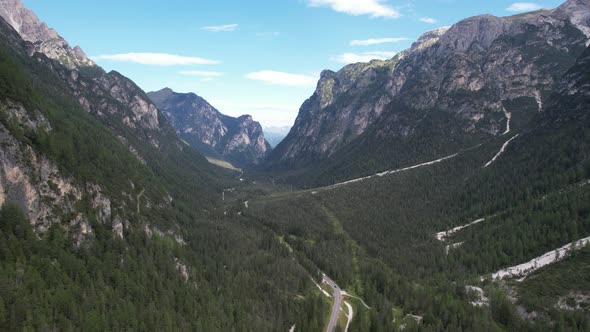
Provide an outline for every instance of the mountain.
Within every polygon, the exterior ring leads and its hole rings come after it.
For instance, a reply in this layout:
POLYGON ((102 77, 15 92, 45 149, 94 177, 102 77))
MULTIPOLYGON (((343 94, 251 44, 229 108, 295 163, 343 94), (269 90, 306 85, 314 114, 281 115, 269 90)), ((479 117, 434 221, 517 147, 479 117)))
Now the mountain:
POLYGON ((244 115, 237 118, 223 115, 203 98, 193 93, 178 93, 166 88, 159 91, 147 93, 149 97, 155 104, 167 117, 179 136, 200 152, 209 156, 228 160, 239 166, 252 165, 258 164, 265 159, 272 149, 270 145, 265 139, 261 125, 253 120, 250 115, 244 115))
POLYGON ((311 281, 303 268, 284 255, 284 249, 256 220, 246 225, 220 198, 224 188, 236 186, 235 173, 211 165, 204 157, 181 140, 166 118, 133 81, 116 72, 106 72, 96 65, 68 58, 71 50, 59 35, 42 23, 19 2, 1 1, 5 13, 21 13, 0 21, 0 176, 0 285, 0 330, 168 330, 228 331, 234 329, 264 331, 287 330, 290 325, 306 326, 306 303, 294 301, 289 288, 316 304, 311 281))
MULTIPOLYGON (((194 198, 190 205, 210 207, 215 201, 207 188, 216 193, 229 178, 210 165, 204 157, 186 146, 176 135, 174 130, 141 89, 130 80, 117 72, 106 72, 69 46, 57 32, 38 20, 34 13, 23 7, 21 1, 2 1, 0 5, 0 34, 3 52, 2 93, 0 104, 2 111, 2 141, 4 147, 0 156, 0 203, 8 203, 20 206, 38 234, 44 234, 55 224, 62 225, 69 230, 79 246, 93 238, 94 230, 91 221, 95 218, 103 225, 109 226, 118 237, 140 225, 131 222, 146 215, 171 213, 171 203, 188 192, 194 198), (80 207, 84 200, 89 200, 90 211, 80 207), (192 188, 178 186, 179 183, 192 183, 192 188)), ((175 224, 151 217, 145 227, 156 224, 165 229, 176 228, 175 224)))
MULTIPOLYGON (((521 331, 584 330, 590 325, 588 270, 588 244, 590 240, 590 108, 590 47, 585 47, 579 56, 555 81, 554 88, 545 95, 542 113, 535 111, 525 127, 514 127, 509 133, 486 140, 469 149, 455 151, 445 159, 420 165, 407 164, 394 171, 358 178, 339 184, 251 199, 243 217, 261 220, 292 248, 298 257, 302 253, 341 287, 361 298, 371 307, 369 318, 360 303, 355 309, 356 318, 350 323, 350 330, 366 331, 375 330, 521 331), (526 264, 523 274, 492 280, 493 274, 526 264), (571 243, 575 245, 558 250, 571 243)), ((352 155, 341 163, 352 163, 357 160, 352 155)))
POLYGON ((33 43, 35 50, 46 55, 50 58, 57 60, 71 69, 78 67, 91 66, 95 66, 94 62, 86 57, 82 49, 78 46, 71 48, 67 42, 53 29, 49 28, 45 23, 40 21, 34 12, 24 7, 22 0, 2 0, 0 3, 0 16, 12 26, 21 36, 25 40, 33 43))
POLYGON ((590 111, 587 106, 590 105, 590 48, 589 46, 579 58, 575 65, 569 69, 557 85, 556 92, 550 104, 550 108, 554 111, 547 116, 551 118, 553 123, 565 122, 567 118, 578 123, 587 123, 590 111))
POLYGON ((348 65, 338 72, 323 71, 314 95, 303 104, 294 126, 284 141, 276 147, 270 158, 274 166, 280 168, 300 168, 313 166, 316 180, 323 183, 392 168, 400 165, 435 159, 526 126, 534 115, 544 109, 544 103, 559 79, 585 49, 590 37, 589 28, 590 6, 587 0, 570 0, 554 10, 544 10, 508 17, 485 15, 466 19, 448 28, 444 28, 426 33, 409 49, 398 54, 391 60, 348 65))
POLYGON ((200 128, 196 118, 207 114, 204 132, 221 143, 235 125, 246 136, 251 119, 225 117, 195 94, 177 94, 167 89, 148 95, 128 77, 70 57, 68 44, 47 42, 62 39, 16 1, 0 1, 7 19, 0 19, 0 330, 81 331, 322 331, 328 326, 328 313, 341 331, 584 331, 590 328, 589 266, 590 220, 590 47, 588 43, 588 1, 569 1, 558 8, 504 18, 481 16, 424 34, 412 47, 390 60, 351 65, 338 72, 324 72, 316 93, 305 103, 290 140, 278 145, 288 157, 270 159, 277 172, 265 173, 263 166, 239 173, 212 166, 201 153, 188 145, 174 121, 189 121, 188 128, 200 128), (305 185, 328 184, 309 190, 297 190, 278 181, 286 179, 305 185), (169 104, 178 115, 168 118, 157 99, 169 104), (523 264, 529 268, 517 276, 506 273, 523 264), (344 298, 340 311, 336 304, 339 292, 344 298))

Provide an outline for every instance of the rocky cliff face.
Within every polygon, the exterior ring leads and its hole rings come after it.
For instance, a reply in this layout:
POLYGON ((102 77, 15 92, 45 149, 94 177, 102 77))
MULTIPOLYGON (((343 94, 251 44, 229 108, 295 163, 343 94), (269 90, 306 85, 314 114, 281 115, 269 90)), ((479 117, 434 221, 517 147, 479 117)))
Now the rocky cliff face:
POLYGON ((425 33, 409 50, 399 53, 392 60, 350 65, 335 73, 328 71, 323 73, 313 96, 303 104, 294 126, 287 137, 275 150, 270 160, 280 165, 300 165, 316 161, 325 161, 343 149, 349 143, 361 138, 366 146, 387 140, 395 145, 416 137, 423 139, 429 134, 423 127, 437 126, 440 131, 448 131, 447 137, 489 137, 505 133, 508 129, 508 119, 513 118, 513 129, 525 125, 524 114, 543 110, 543 102, 563 73, 572 65, 588 43, 590 6, 588 0, 570 0, 554 10, 545 10, 509 17, 479 16, 466 19, 450 27, 425 33), (451 123, 445 127, 440 125, 440 117, 451 123))
MULTIPOLYGON (((86 238, 93 236, 92 222, 96 221, 112 229, 114 237, 122 238, 125 231, 131 228, 130 216, 137 218, 154 210, 162 211, 169 208, 175 194, 165 181, 186 183, 201 188, 213 187, 209 172, 214 172, 203 157, 185 146, 166 119, 157 109, 142 90, 127 78, 116 72, 107 73, 98 66, 65 61, 54 55, 64 50, 83 56, 79 49, 64 48, 57 33, 39 22, 33 13, 23 8, 20 1, 2 1, 0 23, 0 84, 3 88, 0 96, 0 205, 6 202, 19 205, 27 215, 38 234, 42 234, 55 224, 69 231, 80 247, 86 238), (51 39, 59 41, 48 49, 39 48, 39 42, 51 39)), ((195 196, 206 197, 205 189, 189 189, 195 196)))
POLYGON ((322 160, 330 156, 343 146, 358 137, 374 122, 378 119, 403 84, 404 76, 394 77, 397 67, 404 58, 422 51, 436 42, 449 28, 441 28, 426 33, 412 45, 412 48, 397 55, 392 59, 387 61, 375 60, 368 63, 360 63, 347 65, 338 72, 327 70, 322 72, 314 95, 303 104, 295 123, 289 134, 276 148, 272 155, 272 161, 295 165, 301 162, 316 161, 322 160))
POLYGON ((82 49, 78 46, 71 48, 67 42, 53 29, 49 28, 45 23, 41 22, 35 14, 30 10, 25 8, 21 0, 0 0, 0 16, 12 26, 21 36, 24 40, 32 42, 37 52, 43 53, 52 59, 57 60, 71 69, 84 66, 95 66, 94 62, 87 58, 82 49))
POLYGON ((250 115, 244 115, 238 118, 230 117, 222 114, 204 99, 192 93, 184 94, 175 92, 167 88, 159 91, 147 93, 149 97, 166 116, 179 135, 201 153, 214 157, 227 159, 239 165, 258 164, 264 159, 271 150, 270 145, 265 140, 262 128, 259 123, 254 121, 250 115))
MULTIPOLYGON (((98 222, 110 225, 120 219, 112 212, 111 201, 103 192, 100 186, 92 183, 87 183, 85 187, 70 177, 64 176, 55 163, 37 151, 30 145, 16 138, 13 132, 7 129, 4 125, 0 123, 0 141, 2 145, 0 152, 0 205, 9 202, 19 205, 28 216, 35 230, 41 234, 45 232, 54 224, 67 226, 76 240, 77 246, 81 245, 84 239, 92 235, 92 228, 86 215, 78 212, 77 205, 81 203, 85 195, 90 199, 92 208, 96 209, 98 222)), ((49 133, 53 130, 47 118, 37 110, 33 111, 27 110, 22 104, 7 99, 0 102, 0 109, 4 122, 14 124, 30 135, 44 133, 49 133)))
POLYGON ((580 124, 588 123, 590 115, 590 48, 589 46, 579 58, 575 65, 563 76, 558 85, 555 93, 549 103, 548 108, 552 110, 551 114, 547 114, 549 125, 558 124, 567 120, 573 120, 580 124))
MULTIPOLYGON (((24 40, 30 42, 32 46, 31 57, 34 52, 41 53, 65 66, 65 68, 47 63, 53 70, 66 80, 79 99, 80 103, 84 109, 110 123, 123 122, 128 128, 155 130, 159 130, 159 116, 156 107, 152 104, 143 91, 130 80, 117 72, 107 73, 87 58, 85 54, 79 46, 73 48, 55 31, 39 20, 35 13, 24 7, 22 0, 0 0, 0 16, 13 27, 24 40)), ((149 140, 155 146, 159 145, 154 135, 150 135, 149 140)))

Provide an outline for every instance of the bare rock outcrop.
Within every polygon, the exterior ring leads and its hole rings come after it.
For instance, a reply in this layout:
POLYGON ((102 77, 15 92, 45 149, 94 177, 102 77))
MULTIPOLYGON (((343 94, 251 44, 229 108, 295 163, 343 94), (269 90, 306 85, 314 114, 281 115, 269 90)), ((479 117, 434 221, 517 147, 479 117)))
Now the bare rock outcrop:
POLYGON ((176 130, 179 136, 200 152, 211 157, 226 159, 240 165, 260 164, 272 149, 265 139, 261 125, 249 115, 244 115, 237 118, 224 115, 211 105, 204 99, 193 93, 177 93, 167 88, 159 91, 147 93, 149 97, 166 116, 176 130))
POLYGON ((324 71, 318 83, 316 91, 302 106, 291 132, 275 149, 270 158, 273 164, 280 166, 300 167, 310 163, 325 161, 362 135, 364 145, 389 139, 400 142, 409 137, 419 137, 424 141, 429 134, 420 126, 424 123, 431 123, 425 127, 449 131, 446 137, 490 137, 504 133, 507 126, 507 114, 513 113, 512 105, 521 105, 516 112, 543 112, 543 104, 562 76, 590 42, 590 6, 587 0, 569 0, 556 9, 539 11, 507 17, 485 15, 468 18, 450 27, 427 32, 409 49, 398 54, 390 60, 348 65, 337 72, 324 71), (443 118, 450 123, 443 125, 434 118, 443 118))

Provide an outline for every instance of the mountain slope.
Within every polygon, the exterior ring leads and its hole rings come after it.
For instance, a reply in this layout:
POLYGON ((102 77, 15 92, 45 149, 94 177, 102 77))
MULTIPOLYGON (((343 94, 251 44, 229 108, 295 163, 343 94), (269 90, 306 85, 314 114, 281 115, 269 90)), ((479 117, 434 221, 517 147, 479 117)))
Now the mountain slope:
POLYGON ((390 61, 350 65, 344 68, 338 73, 324 72, 315 93, 302 107, 295 125, 286 139, 276 148, 271 157, 275 166, 288 168, 309 166, 320 167, 321 171, 315 170, 316 181, 324 183, 437 158, 476 145, 484 140, 502 135, 508 131, 508 118, 513 131, 526 126, 535 113, 543 110, 543 103, 561 75, 572 65, 585 48, 589 38, 585 33, 590 9, 586 0, 570 1, 558 8, 502 18, 486 15, 466 19, 449 28, 427 33, 410 50, 402 52, 390 61))
POLYGON ((268 154, 272 149, 266 140, 260 124, 254 121, 251 116, 245 115, 235 118, 222 114, 204 99, 192 93, 183 94, 175 92, 169 89, 164 89, 156 92, 149 92, 148 96, 167 117, 180 136, 200 152, 211 157, 227 159, 239 166, 259 164, 268 154))
POLYGON ((106 73, 97 67, 72 68, 37 51, 34 44, 25 40, 4 20, 0 19, 0 200, 0 258, 0 330, 181 330, 226 331, 234 329, 264 331, 287 330, 290 325, 307 326, 306 308, 317 303, 309 276, 285 254, 285 249, 256 222, 244 226, 237 215, 228 214, 219 197, 223 189, 236 184, 231 174, 210 165, 205 158, 180 140, 166 119, 132 81, 115 72, 106 73), (306 297, 306 302, 295 302, 291 291, 306 297))
POLYGON ((340 186, 251 199, 245 216, 260 219, 288 243, 298 255, 303 255, 324 272, 350 293, 362 298, 371 308, 371 314, 363 314, 353 319, 351 329, 363 331, 373 328, 387 331, 398 330, 407 317, 418 317, 415 330, 516 331, 583 330, 590 326, 587 295, 586 282, 568 283, 573 277, 558 278, 571 270, 582 276, 588 264, 585 254, 562 265, 551 266, 524 280, 493 281, 486 277, 500 269, 523 263, 590 235, 590 130, 588 112, 590 85, 590 48, 586 48, 576 61, 556 82, 554 91, 547 94, 543 113, 535 113, 526 129, 500 136, 438 163, 374 177, 340 186), (559 307, 537 302, 539 296, 577 299, 559 307), (510 144, 490 166, 484 167, 510 139, 510 144), (441 238, 436 235, 447 230, 456 230, 441 238), (539 277, 548 284, 541 284, 533 279, 539 277))
POLYGON ((553 112, 549 113, 547 116, 557 123, 566 121, 568 119, 583 123, 588 122, 588 116, 590 112, 587 105, 590 105, 590 46, 579 58, 575 65, 571 67, 561 80, 557 87, 556 92, 550 104, 550 108, 553 112))
MULTIPOLYGON (((168 194, 174 198, 191 192, 204 206, 216 202, 204 187, 217 192, 215 183, 227 179, 208 163, 204 157, 190 148, 178 137, 166 118, 153 104, 144 92, 133 82, 124 76, 114 71, 108 73, 92 63, 70 61, 70 54, 74 52, 58 34, 39 21, 35 14, 24 8, 20 0, 3 1, 0 13, 10 18, 9 22, 27 43, 17 40, 13 41, 20 47, 18 51, 36 60, 44 69, 52 72, 42 74, 60 82, 55 86, 62 86, 63 94, 71 95, 81 108, 105 125, 139 162, 160 178, 168 193, 160 196, 157 200, 169 201, 168 194)), ((8 31, 4 37, 15 39, 8 31)), ((149 197, 151 192, 147 191, 145 195, 149 197)))

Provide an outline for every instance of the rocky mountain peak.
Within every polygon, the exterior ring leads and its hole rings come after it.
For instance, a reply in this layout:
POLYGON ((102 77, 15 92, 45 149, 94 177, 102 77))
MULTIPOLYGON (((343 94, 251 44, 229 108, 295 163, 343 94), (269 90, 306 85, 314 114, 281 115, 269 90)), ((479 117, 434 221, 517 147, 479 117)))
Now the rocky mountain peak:
POLYGON ((423 49, 430 46, 440 39, 440 37, 444 35, 449 29, 451 27, 442 27, 429 31, 428 31, 420 36, 417 41, 412 44, 411 50, 418 50, 423 49))
POLYGON ((569 0, 564 3, 556 9, 556 11, 565 13, 565 15, 569 17, 571 22, 581 31, 586 35, 586 37, 590 38, 590 0, 569 0))
POLYGON ((87 56, 86 54, 79 45, 78 45, 74 47, 73 50, 76 55, 81 58, 87 58, 87 56))
POLYGON ((336 72, 335 72, 331 70, 323 70, 320 74, 320 81, 332 78, 336 75, 336 72))
POLYGON ((164 88, 158 91, 157 93, 161 93, 163 94, 170 95, 174 93, 175 92, 171 89, 167 87, 165 88, 164 88))
POLYGON ((167 87, 157 91, 151 92, 149 94, 150 99, 156 104, 168 98, 174 94, 174 91, 167 87))
POLYGON ((50 29, 45 23, 41 22, 33 12, 25 8, 21 0, 0 0, 0 15, 26 40, 34 43, 40 41, 47 41, 47 40, 59 38, 58 34, 54 29, 50 29))
POLYGON ((482 15, 469 18, 461 21, 451 27, 440 39, 441 44, 443 49, 451 49, 454 51, 464 52, 474 45, 487 49, 496 39, 506 31, 509 24, 506 19, 490 15, 482 15))
POLYGON ((350 144, 366 147, 369 141, 379 145, 388 136, 392 144, 403 144, 424 134, 418 127, 434 116, 448 117, 453 125, 459 124, 456 131, 458 138, 473 135, 498 135, 504 132, 511 106, 505 106, 514 100, 526 100, 530 112, 542 112, 544 98, 589 42, 590 30, 588 22, 590 14, 589 0, 570 0, 556 10, 543 10, 506 17, 483 15, 467 18, 449 27, 426 32, 407 50, 400 53, 390 60, 348 65, 336 73, 329 71, 323 71, 314 95, 303 104, 298 117, 288 136, 274 150, 271 161, 291 167, 337 159, 350 151, 344 147, 350 144))
POLYGON ((172 89, 166 88, 155 92, 148 93, 149 97, 166 116, 177 132, 183 139, 196 149, 207 156, 229 160, 239 166, 245 166, 260 163, 267 155, 271 149, 270 145, 266 142, 261 125, 253 119, 251 115, 243 115, 237 118, 224 115, 211 105, 203 98, 193 93, 176 93, 172 89))
POLYGON ((578 9, 585 8, 587 11, 589 7, 590 9, 590 0, 568 0, 558 7, 558 8, 565 9, 578 9))
POLYGON ((246 114, 241 116, 237 119, 242 123, 250 123, 254 122, 253 117, 250 115, 246 114))
POLYGON ((94 62, 87 58, 86 55, 79 46, 72 49, 66 41, 53 29, 48 27, 47 24, 39 20, 35 13, 25 7, 21 0, 0 0, 0 17, 4 18, 20 35, 23 39, 34 44, 36 51, 44 54, 50 58, 57 60, 71 69, 83 66, 95 66, 94 62))

